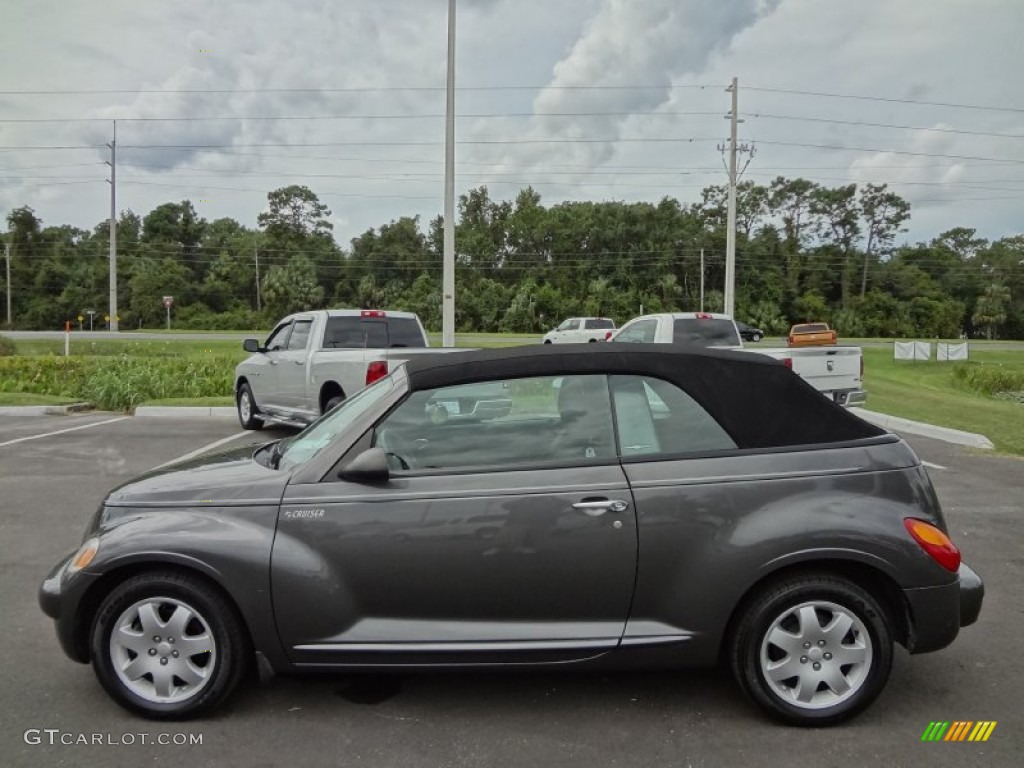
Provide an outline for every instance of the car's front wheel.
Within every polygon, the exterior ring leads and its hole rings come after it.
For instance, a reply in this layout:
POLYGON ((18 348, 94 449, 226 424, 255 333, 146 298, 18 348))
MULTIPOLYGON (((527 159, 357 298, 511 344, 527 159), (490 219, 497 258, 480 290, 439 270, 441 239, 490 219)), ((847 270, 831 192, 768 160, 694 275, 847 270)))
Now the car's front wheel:
POLYGON ((755 333, 754 333, 751 338, 752 341, 756 343, 756 342, 760 342, 762 338, 763 338, 761 334, 755 333))
POLYGON ((261 430, 264 425, 263 420, 257 416, 259 410, 255 402, 251 389, 247 383, 243 383, 238 389, 236 401, 239 421, 243 428, 249 430, 261 430))
POLYGON ((823 726, 838 723, 860 712, 878 696, 888 680, 893 656, 892 634, 885 611, 871 594, 843 578, 822 574, 794 577, 765 589, 746 607, 732 638, 730 658, 734 675, 747 696, 776 719, 795 725, 823 726))
POLYGON ((135 576, 114 589, 101 604, 92 624, 91 651, 93 667, 100 682, 109 694, 125 708, 154 719, 180 719, 193 716, 218 704, 235 688, 244 671, 248 641, 235 609, 217 590, 196 577, 170 572, 155 572, 135 576))

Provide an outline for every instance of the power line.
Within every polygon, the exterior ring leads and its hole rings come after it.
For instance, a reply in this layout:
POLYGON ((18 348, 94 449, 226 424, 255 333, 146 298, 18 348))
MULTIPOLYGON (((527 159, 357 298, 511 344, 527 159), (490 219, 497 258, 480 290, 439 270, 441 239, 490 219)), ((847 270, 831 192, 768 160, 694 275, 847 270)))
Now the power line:
POLYGON ((882 154, 891 154, 921 157, 970 160, 975 161, 995 161, 1016 164, 1024 164, 1024 160, 1019 160, 1004 158, 993 158, 937 153, 918 152, 906 150, 872 148, 792 142, 777 141, 757 139, 755 143, 770 145, 857 152, 866 152, 882 154))
MULTIPOLYGON (((192 122, 215 121, 309 121, 332 120, 395 120, 418 119, 443 119, 445 115, 438 113, 412 114, 403 113, 399 114, 349 114, 341 115, 283 116, 250 115, 244 116, 132 117, 22 118, 0 118, 0 123, 58 123, 93 122, 108 123, 115 119, 119 122, 192 122)), ((496 113, 460 113, 455 117, 481 119, 506 118, 591 117, 624 116, 713 116, 718 118, 720 111, 610 111, 588 112, 520 112, 496 113)))
MULTIPOLYGON (((0 91, 3 96, 129 94, 209 94, 258 93, 377 93, 400 92, 437 92, 446 90, 444 86, 364 86, 339 88, 322 87, 310 88, 251 88, 207 89, 140 89, 136 88, 122 89, 10 90, 0 91)), ((659 85, 574 85, 570 86, 530 85, 459 86, 455 90, 463 92, 555 90, 553 91, 619 91, 638 90, 715 89, 720 86, 713 84, 693 84, 659 85)))
POLYGON ((1011 107, 932 101, 887 97, 824 92, 764 87, 745 86, 745 90, 768 93, 774 93, 815 97, 857 100, 874 101, 880 102, 976 110, 1020 113, 1024 112, 1024 107, 1011 107))
POLYGON ((779 120, 870 127, 875 128, 918 131, 1012 139, 1024 139, 1024 134, 1011 134, 940 127, 914 126, 847 120, 801 116, 794 116, 760 113, 749 113, 748 117, 757 118, 779 120))

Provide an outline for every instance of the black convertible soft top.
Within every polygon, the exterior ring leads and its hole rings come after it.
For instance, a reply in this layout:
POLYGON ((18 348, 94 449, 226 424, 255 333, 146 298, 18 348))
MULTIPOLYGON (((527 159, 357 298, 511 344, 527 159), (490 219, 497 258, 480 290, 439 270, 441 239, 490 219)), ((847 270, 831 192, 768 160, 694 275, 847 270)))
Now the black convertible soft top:
POLYGON ((754 353, 676 345, 616 343, 612 344, 535 345, 416 356, 405 363, 412 390, 422 390, 493 379, 596 373, 645 375, 666 380, 682 388, 712 415, 742 450, 853 441, 881 436, 887 433, 832 402, 775 359, 754 353))

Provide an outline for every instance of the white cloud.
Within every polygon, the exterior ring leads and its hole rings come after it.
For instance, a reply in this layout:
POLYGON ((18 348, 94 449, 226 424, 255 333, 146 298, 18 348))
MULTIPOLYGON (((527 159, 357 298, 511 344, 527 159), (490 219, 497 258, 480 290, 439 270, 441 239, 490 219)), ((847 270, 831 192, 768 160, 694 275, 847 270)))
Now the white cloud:
MULTIPOLYGON (((1017 0, 932 4, 924 14, 917 5, 874 0, 852 3, 673 0, 459 0, 458 85, 560 86, 548 89, 462 90, 457 98, 459 113, 531 113, 533 117, 459 118, 458 136, 464 139, 625 138, 710 138, 706 141, 458 145, 458 189, 489 180, 494 196, 510 197, 521 183, 536 182, 546 199, 697 199, 700 187, 725 179, 715 144, 725 133, 728 96, 722 90, 734 74, 741 79, 742 138, 762 141, 746 176, 764 183, 776 175, 804 175, 824 183, 886 181, 915 201, 910 237, 927 237, 958 223, 995 237, 1020 229, 1020 195, 1000 190, 1022 186, 1024 141, 986 136, 754 118, 759 113, 1024 135, 1024 114, 780 94, 752 89, 757 86, 981 104, 1007 103, 1015 72, 1024 68, 1017 0), (1000 163, 814 148, 812 144, 996 158, 1000 163), (658 113, 561 118, 559 112, 658 113), (644 89, 578 90, 579 85, 652 86, 644 89)), ((182 0, 172 4, 109 0, 101 14, 91 4, 44 0, 8 0, 0 38, 0 90, 145 88, 155 90, 237 89, 229 94, 166 93, 0 96, 0 118, 230 115, 225 121, 119 123, 121 205, 143 213, 165 200, 213 198, 199 209, 209 218, 231 216, 252 226, 269 189, 300 182, 319 192, 335 213, 339 242, 404 214, 433 218, 441 210, 444 91, 242 92, 238 89, 443 87, 445 74, 446 0, 252 0, 243 7, 226 0, 182 0), (434 115, 413 120, 253 121, 244 116, 434 115), (231 144, 231 151, 130 151, 130 144, 231 144), (383 145, 275 148, 251 145, 389 142, 383 145), (178 185, 170 188, 129 185, 129 181, 178 185), (175 171, 148 170, 141 165, 175 166, 175 171)), ((32 204, 46 222, 92 227, 106 216, 108 193, 103 151, 2 151, 3 145, 102 144, 109 140, 109 123, 0 123, 0 169, 0 208, 32 204), (41 187, 38 175, 97 183, 41 187)))

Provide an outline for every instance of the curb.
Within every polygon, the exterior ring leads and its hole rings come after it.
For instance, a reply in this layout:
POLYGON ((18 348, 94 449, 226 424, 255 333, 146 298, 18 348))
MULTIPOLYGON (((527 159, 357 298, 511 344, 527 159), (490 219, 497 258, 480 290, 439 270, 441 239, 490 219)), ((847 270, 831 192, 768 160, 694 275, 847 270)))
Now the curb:
POLYGON ((949 443, 987 450, 994 450, 994 445, 985 435, 948 428, 875 412, 859 408, 850 408, 850 411, 871 423, 891 431, 918 435, 949 443))
POLYGON ((183 417, 190 418, 212 418, 220 420, 232 420, 236 418, 236 410, 232 407, 198 406, 140 406, 134 409, 134 417, 142 419, 166 419, 183 417))
POLYGON ((48 415, 65 415, 78 412, 93 410, 94 406, 90 403, 83 402, 64 405, 37 405, 15 406, 4 406, 0 407, 0 415, 25 416, 48 415))

